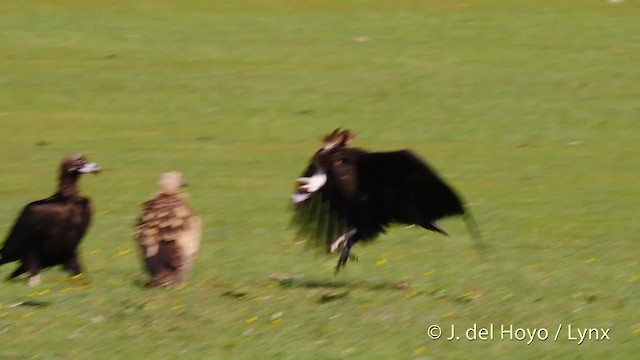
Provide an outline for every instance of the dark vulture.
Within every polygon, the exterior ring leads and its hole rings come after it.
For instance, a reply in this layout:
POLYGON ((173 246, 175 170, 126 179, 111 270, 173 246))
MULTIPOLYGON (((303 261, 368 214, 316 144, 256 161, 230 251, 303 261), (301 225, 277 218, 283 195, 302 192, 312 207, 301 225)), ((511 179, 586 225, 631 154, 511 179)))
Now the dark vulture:
POLYGON ((141 248, 144 265, 150 277, 147 283, 148 286, 157 287, 164 287, 185 281, 193 264, 199 246, 201 234, 201 219, 189 205, 186 194, 181 189, 186 185, 181 174, 177 172, 170 172, 162 175, 159 181, 160 191, 142 205, 143 211, 138 220, 136 228, 136 239, 141 248))
POLYGON ((10 232, 0 252, 0 264, 16 261, 20 261, 19 267, 10 275, 9 279, 16 277, 26 272, 30 273, 29 285, 38 285, 40 281, 40 271, 45 268, 57 265, 61 265, 74 276, 82 272, 78 255, 78 246, 88 227, 92 216, 91 204, 89 199, 80 195, 77 183, 82 174, 99 172, 100 168, 94 163, 88 162, 86 158, 80 155, 74 155, 64 158, 60 168, 59 188, 51 197, 31 203, 25 206, 10 232))
POLYGON ((298 235, 313 240, 332 253, 343 246, 336 268, 336 272, 345 265, 348 258, 354 256, 349 252, 354 243, 371 241, 384 232, 387 227, 393 223, 418 225, 428 230, 447 234, 435 221, 443 217, 463 215, 474 240, 478 241, 478 232, 471 216, 453 190, 443 182, 429 166, 410 151, 372 152, 348 146, 356 135, 348 130, 337 129, 324 138, 323 147, 315 153, 303 175, 298 180, 297 190, 292 197, 295 212, 293 222, 298 229, 298 235))

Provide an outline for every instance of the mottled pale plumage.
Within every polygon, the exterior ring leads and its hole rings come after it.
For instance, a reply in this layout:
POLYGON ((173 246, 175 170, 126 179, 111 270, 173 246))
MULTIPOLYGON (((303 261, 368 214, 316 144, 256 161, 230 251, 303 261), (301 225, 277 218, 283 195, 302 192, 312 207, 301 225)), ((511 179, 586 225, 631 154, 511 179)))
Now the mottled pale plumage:
POLYGON ((160 192, 142 205, 143 211, 138 220, 136 228, 136 239, 141 247, 145 267, 150 276, 148 284, 152 286, 168 286, 186 280, 194 261, 199 246, 201 234, 201 219, 189 205, 185 194, 181 190, 184 184, 181 174, 176 172, 163 174, 159 181, 160 192))

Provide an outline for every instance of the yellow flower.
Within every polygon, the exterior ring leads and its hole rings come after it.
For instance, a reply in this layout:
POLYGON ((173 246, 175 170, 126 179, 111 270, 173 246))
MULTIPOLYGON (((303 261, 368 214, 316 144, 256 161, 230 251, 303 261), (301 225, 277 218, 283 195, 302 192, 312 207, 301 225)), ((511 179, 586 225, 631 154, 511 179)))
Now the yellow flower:
POLYGON ((247 324, 250 324, 256 321, 259 318, 256 316, 254 316, 250 318, 245 320, 246 325, 247 324))
POLYGON ((127 254, 131 252, 131 249, 123 249, 125 250, 121 250, 117 252, 116 252, 114 256, 121 256, 127 254))
POLYGON ((377 260, 375 264, 377 265, 375 266, 381 266, 387 263, 387 258, 382 258, 384 259, 377 260))
POLYGON ((273 283, 271 283, 266 287, 271 288, 275 288, 281 285, 279 284, 281 283, 275 282, 273 283))
POLYGON ((418 293, 415 291, 413 291, 405 295, 405 298, 409 298, 417 296, 418 293))
POLYGON ((271 325, 273 326, 277 326, 281 324, 283 320, 281 319, 283 318, 276 318, 271 321, 271 325))
POLYGON ((33 316, 34 314, 34 312, 29 312, 31 313, 28 313, 21 316, 26 319, 27 318, 29 318, 33 316))
POLYGON ((455 312, 448 312, 442 315, 442 317, 446 319, 449 318, 453 317, 455 314, 455 312))
POLYGON ((588 259, 584 262, 587 263, 592 263, 596 261, 596 257, 593 257, 588 259))
POLYGON ((46 289, 41 291, 36 291, 31 293, 26 296, 30 297, 39 296, 45 295, 51 291, 48 289, 46 289))
POLYGON ((421 346, 423 347, 420 347, 414 350, 414 354, 416 355, 421 353, 425 351, 428 348, 425 346, 421 346))
POLYGON ((176 289, 178 291, 185 289, 188 287, 188 284, 184 282, 182 283, 174 289, 176 289))
POLYGON ((463 298, 473 298, 476 293, 477 292, 473 290, 469 290, 471 291, 468 291, 463 294, 463 298))

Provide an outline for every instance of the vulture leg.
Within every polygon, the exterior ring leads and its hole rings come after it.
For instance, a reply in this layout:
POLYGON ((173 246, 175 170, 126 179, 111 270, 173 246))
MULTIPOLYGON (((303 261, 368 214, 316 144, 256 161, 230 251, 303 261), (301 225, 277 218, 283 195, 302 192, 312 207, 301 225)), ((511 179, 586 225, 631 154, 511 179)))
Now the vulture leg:
POLYGON ((82 273, 81 267, 79 261, 77 253, 74 253, 64 265, 64 269, 70 271, 71 275, 72 276, 76 276, 82 273))
POLYGON ((42 265, 35 252, 31 252, 27 255, 26 262, 26 266, 31 275, 28 282, 30 286, 35 286, 40 284, 40 272, 42 269, 42 265))
POLYGON ((355 233, 356 231, 357 230, 353 229, 348 231, 348 232, 343 234, 339 237, 331 244, 330 248, 330 252, 333 253, 342 245, 346 242, 349 237, 352 237, 355 233))
POLYGON ((27 270, 24 264, 25 263, 21 263, 19 267, 12 273, 7 277, 7 280, 9 280, 21 275, 27 272, 27 270))
MULTIPOLYGON (((356 256, 351 254, 350 251, 351 246, 355 243, 355 239, 356 229, 354 229, 343 235, 346 239, 339 258, 335 271, 336 274, 340 271, 341 267, 345 266, 348 259, 357 260, 356 256)), ((339 238, 337 241, 341 239, 339 238)))

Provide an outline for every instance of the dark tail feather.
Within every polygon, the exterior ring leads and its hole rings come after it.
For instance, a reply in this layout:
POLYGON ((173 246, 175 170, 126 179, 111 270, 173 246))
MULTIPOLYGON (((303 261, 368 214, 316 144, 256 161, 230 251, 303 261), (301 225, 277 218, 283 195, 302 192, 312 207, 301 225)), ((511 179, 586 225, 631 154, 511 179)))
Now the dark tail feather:
POLYGON ((431 222, 425 225, 420 225, 424 228, 428 230, 434 231, 442 234, 448 236, 448 233, 443 229, 435 222, 431 222))
POLYGON ((475 220, 468 209, 466 209, 463 215, 464 220, 468 230, 476 248, 481 255, 485 247, 481 240, 481 234, 475 220))

